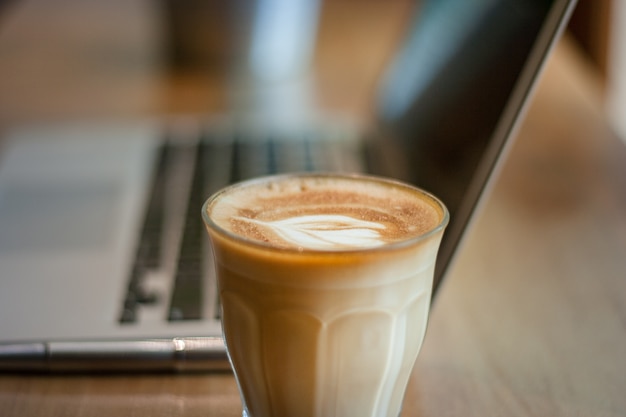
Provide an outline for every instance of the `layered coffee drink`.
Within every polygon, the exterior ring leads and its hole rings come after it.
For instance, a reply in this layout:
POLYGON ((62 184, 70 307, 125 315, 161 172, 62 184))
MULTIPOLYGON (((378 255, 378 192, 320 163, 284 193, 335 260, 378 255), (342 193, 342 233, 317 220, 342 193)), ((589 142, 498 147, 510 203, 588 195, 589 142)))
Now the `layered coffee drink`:
POLYGON ((432 195, 404 184, 375 177, 303 174, 261 178, 226 188, 209 199, 203 208, 203 215, 213 245, 222 307, 222 322, 228 352, 244 403, 244 417, 398 417, 407 382, 424 337, 428 315, 436 254, 448 217, 445 206, 432 195))

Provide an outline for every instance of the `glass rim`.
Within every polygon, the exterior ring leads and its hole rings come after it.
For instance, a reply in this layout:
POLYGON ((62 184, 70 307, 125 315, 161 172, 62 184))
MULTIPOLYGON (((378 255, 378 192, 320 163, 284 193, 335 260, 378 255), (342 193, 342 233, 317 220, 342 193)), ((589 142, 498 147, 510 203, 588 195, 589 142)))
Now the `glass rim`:
POLYGON ((352 173, 314 172, 290 173, 260 176, 230 184, 218 190, 208 197, 202 205, 201 214, 205 226, 226 238, 243 245, 265 251, 302 255, 327 255, 385 252, 396 250, 413 245, 426 240, 442 231, 448 225, 450 217, 448 209, 440 199, 431 193, 421 188, 402 181, 390 178, 368 174, 352 173), (244 237, 229 231, 219 225, 208 215, 208 207, 221 196, 235 189, 253 185, 259 183, 264 183, 274 180, 288 179, 289 178, 333 178, 357 181, 375 182, 379 184, 385 184, 419 193, 431 200, 441 213, 441 218, 436 226, 424 233, 382 245, 372 247, 329 249, 322 249, 295 247, 278 247, 269 243, 244 237))

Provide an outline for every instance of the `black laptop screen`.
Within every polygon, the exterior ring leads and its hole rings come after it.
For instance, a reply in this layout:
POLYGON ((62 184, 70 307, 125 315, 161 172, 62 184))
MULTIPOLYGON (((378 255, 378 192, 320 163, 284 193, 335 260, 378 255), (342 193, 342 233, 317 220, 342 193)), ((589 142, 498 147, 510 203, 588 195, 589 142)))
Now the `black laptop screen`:
MULTIPOLYGON (((523 103, 545 57, 549 44, 557 32, 557 25, 549 26, 549 20, 559 21, 566 9, 565 4, 554 7, 557 2, 542 0, 426 0, 416 9, 414 20, 397 55, 391 63, 382 82, 377 102, 377 113, 382 119, 382 137, 385 147, 395 146, 395 155, 403 156, 393 161, 395 176, 432 192, 444 201, 451 214, 451 223, 441 248, 435 285, 437 285, 465 227, 489 176, 519 114, 523 103)), ((390 167, 378 167, 383 175, 390 167)))

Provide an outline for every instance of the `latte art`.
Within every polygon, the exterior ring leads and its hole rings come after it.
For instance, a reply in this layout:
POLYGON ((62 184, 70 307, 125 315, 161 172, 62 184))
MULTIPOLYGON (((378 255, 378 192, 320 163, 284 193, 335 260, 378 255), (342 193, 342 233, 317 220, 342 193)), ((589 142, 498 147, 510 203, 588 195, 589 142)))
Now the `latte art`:
POLYGON ((265 221, 240 217, 236 219, 253 223, 258 226, 267 228, 289 244, 310 249, 329 250, 374 247, 386 244, 379 230, 387 228, 382 224, 358 219, 344 215, 321 215, 304 215, 273 221, 265 221))
POLYGON ((258 242, 266 246, 289 250, 350 251, 360 248, 376 248, 420 236, 432 229, 440 220, 440 214, 435 203, 415 190, 400 184, 361 180, 349 177, 304 176, 291 178, 277 177, 258 185, 254 181, 226 189, 217 201, 208 207, 212 220, 225 231, 251 242, 258 242))

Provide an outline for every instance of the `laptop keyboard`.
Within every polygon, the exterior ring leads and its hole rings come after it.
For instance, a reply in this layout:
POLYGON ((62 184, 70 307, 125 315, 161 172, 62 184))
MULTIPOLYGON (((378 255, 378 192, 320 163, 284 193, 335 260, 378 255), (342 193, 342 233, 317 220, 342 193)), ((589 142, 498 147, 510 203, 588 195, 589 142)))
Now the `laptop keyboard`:
POLYGON ((360 143, 347 135, 316 132, 310 135, 302 134, 297 136, 254 138, 238 135, 221 136, 205 134, 198 140, 187 142, 166 141, 157 152, 152 182, 133 266, 128 280, 127 291, 118 319, 121 324, 139 323, 155 311, 161 312, 161 320, 176 321, 219 319, 220 311, 209 245, 200 214, 200 208, 207 197, 225 185, 257 176, 288 172, 321 171, 363 172, 365 168, 360 143), (173 209, 167 205, 173 200, 186 202, 173 209))

